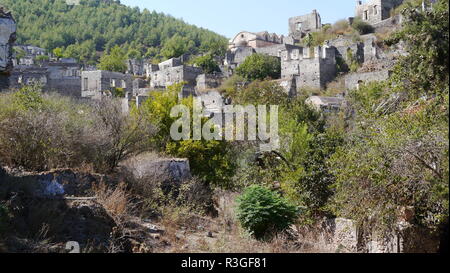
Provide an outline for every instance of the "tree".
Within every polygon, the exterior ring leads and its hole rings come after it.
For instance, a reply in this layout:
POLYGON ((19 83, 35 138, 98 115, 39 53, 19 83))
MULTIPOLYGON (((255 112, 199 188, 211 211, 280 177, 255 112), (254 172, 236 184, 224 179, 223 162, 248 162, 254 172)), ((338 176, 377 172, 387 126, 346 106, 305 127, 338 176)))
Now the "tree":
POLYGON ((99 68, 102 70, 125 73, 127 69, 125 52, 124 54, 123 50, 118 46, 114 46, 111 50, 109 54, 104 54, 100 59, 99 68))
POLYGON ((186 38, 184 38, 177 34, 165 42, 163 47, 161 51, 161 54, 167 59, 178 57, 188 52, 195 46, 194 42, 186 38))
MULTIPOLYGON (((170 131, 172 125, 178 118, 171 117, 170 113, 173 107, 179 104, 186 105, 192 114, 193 108, 192 97, 178 101, 178 95, 184 83, 180 83, 169 87, 167 91, 155 91, 150 94, 151 98, 148 100, 138 109, 139 115, 145 117, 150 123, 155 125, 157 129, 156 133, 152 138, 153 145, 158 151, 166 153, 172 156, 179 157, 188 158, 190 163, 192 173, 197 176, 210 185, 222 188, 232 188, 232 179, 236 168, 236 164, 228 142, 220 141, 210 141, 202 140, 198 141, 190 140, 175 141, 171 138, 170 131)), ((205 124, 205 118, 201 122, 205 124)))
POLYGON ((216 72, 220 72, 220 68, 217 62, 214 58, 212 54, 206 54, 206 55, 198 57, 195 59, 193 61, 194 64, 202 68, 204 73, 206 73, 210 74, 216 72))
POLYGON ((356 17, 353 21, 351 26, 360 34, 363 35, 370 33, 374 32, 374 28, 369 24, 368 23, 363 21, 360 17, 356 17))
POLYGON ((62 58, 64 56, 63 49, 59 47, 57 48, 56 48, 53 50, 53 54, 58 58, 62 58))
POLYGON ((433 5, 433 11, 422 11, 415 8, 405 9, 404 14, 408 23, 388 40, 388 45, 403 41, 409 54, 400 58, 394 69, 392 76, 385 82, 365 85, 358 90, 350 93, 348 98, 355 115, 350 121, 353 125, 347 134, 345 144, 327 161, 336 180, 333 185, 334 195, 330 204, 337 215, 354 219, 363 227, 383 231, 395 229, 402 209, 412 208, 414 213, 414 223, 433 229, 438 229, 440 225, 448 221, 449 191, 449 142, 448 138, 449 110, 448 61, 449 46, 448 1, 442 0, 433 5))
MULTIPOLYGON (((109 50, 116 45, 125 48, 126 44, 133 44, 131 48, 136 48, 143 57, 149 48, 153 48, 156 52, 155 56, 160 55, 165 42, 177 35, 183 38, 189 50, 193 45, 201 53, 224 54, 227 44, 226 38, 211 31, 188 24, 179 19, 160 13, 132 8, 122 4, 118 1, 108 1, 98 0, 82 1, 74 8, 68 6, 61 0, 18 1, 14 0, 2 0, 1 4, 12 12, 18 24, 17 39, 17 44, 32 44, 46 49, 50 52, 56 48, 67 48, 72 45, 81 45, 88 41, 92 41, 91 54, 83 55, 84 59, 79 58, 77 53, 70 56, 86 63, 94 64, 98 61, 96 53, 109 50)), ((71 49, 73 54, 80 51, 71 49)))
POLYGON ((245 59, 245 60, 236 70, 237 74, 249 80, 258 80, 256 79, 263 80, 268 78, 275 79, 279 79, 281 72, 281 65, 280 61, 277 57, 269 56, 261 54, 253 54, 245 59))

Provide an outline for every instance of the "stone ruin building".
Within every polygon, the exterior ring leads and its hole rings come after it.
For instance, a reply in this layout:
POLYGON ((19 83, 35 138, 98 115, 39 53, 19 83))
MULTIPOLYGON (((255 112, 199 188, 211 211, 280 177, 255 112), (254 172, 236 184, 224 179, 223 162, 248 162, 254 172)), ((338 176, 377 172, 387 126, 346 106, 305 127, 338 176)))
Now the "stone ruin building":
POLYGON ((403 3, 403 0, 370 0, 366 2, 361 0, 357 0, 356 3, 355 16, 360 18, 365 21, 371 24, 376 24, 391 17, 391 13, 393 9, 397 7, 403 3))
POLYGON ((283 51, 281 59, 282 75, 280 76, 284 79, 295 78, 296 88, 301 88, 306 87, 320 89, 324 88, 327 84, 336 78, 336 64, 335 49, 331 47, 323 46, 325 47, 305 48, 299 47, 283 51))
POLYGON ((124 94, 127 96, 133 92, 133 86, 132 77, 130 74, 126 74, 115 72, 106 71, 98 70, 93 71, 83 71, 81 74, 81 82, 82 98, 91 98, 96 99, 102 96, 112 96, 112 92, 117 88, 123 90, 124 94))
POLYGON ((295 39, 295 40, 299 40, 309 33, 319 31, 322 29, 321 17, 317 10, 313 10, 311 14, 301 16, 293 17, 289 19, 289 36, 295 39))
POLYGON ((9 80, 9 87, 17 89, 25 85, 39 84, 46 90, 56 92, 63 95, 75 97, 81 97, 81 65, 72 59, 60 59, 62 60, 45 62, 39 64, 27 65, 16 65, 12 71, 9 80))
POLYGON ((17 28, 16 23, 11 14, 11 13, 4 10, 3 7, 0 7, 0 90, 9 88, 9 82, 8 77, 12 70, 13 66, 13 45, 16 39, 16 32, 17 28))
MULTIPOLYGON (((323 89, 338 76, 337 63, 348 63, 356 62, 365 69, 344 75, 345 90, 354 89, 366 82, 383 80, 388 78, 396 56, 403 54, 401 47, 394 52, 386 53, 378 47, 376 34, 361 35, 361 40, 355 41, 348 37, 342 36, 326 42, 321 46, 310 48, 299 45, 300 40, 310 33, 322 30, 321 16, 316 9, 309 14, 289 18, 288 25, 289 36, 278 35, 274 33, 242 31, 231 39, 224 59, 220 61, 221 73, 205 74, 202 69, 188 64, 190 56, 185 55, 167 60, 158 64, 153 64, 148 60, 127 59, 127 70, 125 74, 84 68, 73 60, 55 59, 43 49, 32 46, 19 46, 27 55, 15 62, 11 52, 11 44, 15 37, 15 24, 10 14, 2 13, 1 26, 3 56, 3 70, 8 71, 11 76, 7 84, 15 88, 25 84, 40 83, 46 87, 67 95, 89 98, 96 98, 101 95, 109 95, 114 88, 120 88, 124 90, 126 98, 134 98, 141 102, 148 97, 148 91, 166 88, 175 83, 185 83, 180 96, 197 96, 219 87, 225 78, 232 76, 238 66, 242 64, 247 57, 257 53, 276 57, 280 59, 281 67, 281 79, 275 79, 289 95, 295 96, 299 88, 323 89), (50 61, 37 64, 34 60, 37 56, 46 54, 50 57, 50 61), (12 71, 11 59, 16 66, 12 71)), ((373 26, 375 30, 398 27, 401 21, 401 17, 391 17, 391 11, 403 2, 399 0, 371 0, 366 2, 356 0, 355 17, 360 17, 373 26)))

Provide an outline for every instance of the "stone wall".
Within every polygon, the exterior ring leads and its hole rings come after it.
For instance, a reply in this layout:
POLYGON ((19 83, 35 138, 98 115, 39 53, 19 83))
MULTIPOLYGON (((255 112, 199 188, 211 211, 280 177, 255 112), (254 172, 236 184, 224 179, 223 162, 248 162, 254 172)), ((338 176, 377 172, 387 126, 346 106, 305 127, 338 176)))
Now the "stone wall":
POLYGON ((350 63, 352 60, 349 59, 350 55, 349 54, 350 51, 352 57, 359 63, 363 63, 365 59, 364 43, 359 42, 355 42, 350 38, 341 36, 335 39, 328 41, 328 45, 334 47, 336 50, 336 57, 340 57, 348 63, 350 63))
POLYGON ((201 91, 209 89, 218 88, 221 84, 223 82, 224 78, 221 74, 202 74, 198 76, 196 80, 197 84, 196 85, 196 89, 197 91, 201 91))
POLYGON ((320 14, 314 9, 313 12, 309 14, 290 18, 289 21, 289 36, 293 37, 296 39, 301 39, 304 35, 308 33, 317 31, 323 28, 322 26, 320 14))
POLYGON ((365 21, 371 24, 375 24, 380 22, 386 19, 390 18, 391 12, 394 8, 402 4, 403 0, 370 0, 364 3, 362 1, 358 0, 355 10, 355 16, 361 18, 365 21))
POLYGON ((283 52, 281 60, 282 64, 282 78, 295 77, 297 81, 296 84, 297 88, 302 88, 304 87, 321 89, 327 86, 326 84, 334 80, 336 76, 336 64, 335 49, 330 47, 318 47, 314 48, 305 48, 301 49, 297 48, 283 52))
POLYGON ((362 84, 378 81, 382 81, 388 79, 390 75, 390 71, 388 70, 383 70, 379 71, 362 73, 357 73, 349 74, 345 76, 345 88, 348 90, 356 89, 362 84))
POLYGON ((119 88, 123 88, 126 93, 132 93, 132 80, 131 75, 114 72, 98 70, 96 71, 83 71, 81 75, 81 81, 82 97, 97 97, 103 95, 103 92, 107 91, 111 91, 113 87, 119 88))
POLYGON ((402 226, 396 231, 388 232, 382 235, 376 232, 362 232, 354 221, 347 219, 338 218, 334 219, 324 219, 318 222, 315 226, 299 228, 296 231, 299 236, 299 240, 305 247, 313 249, 319 249, 325 252, 336 253, 438 253, 440 245, 440 239, 437 232, 409 224, 402 226))
POLYGON ((9 88, 9 83, 8 76, 12 69, 13 65, 12 59, 13 53, 12 48, 14 43, 16 39, 16 30, 17 28, 16 23, 12 16, 9 12, 4 11, 3 7, 0 7, 0 90, 9 88))
POLYGON ((150 87, 154 89, 165 88, 176 83, 186 82, 186 85, 194 88, 196 85, 196 80, 199 75, 203 73, 201 68, 183 65, 178 66, 174 67, 167 66, 165 69, 152 72, 149 73, 150 79, 150 87))

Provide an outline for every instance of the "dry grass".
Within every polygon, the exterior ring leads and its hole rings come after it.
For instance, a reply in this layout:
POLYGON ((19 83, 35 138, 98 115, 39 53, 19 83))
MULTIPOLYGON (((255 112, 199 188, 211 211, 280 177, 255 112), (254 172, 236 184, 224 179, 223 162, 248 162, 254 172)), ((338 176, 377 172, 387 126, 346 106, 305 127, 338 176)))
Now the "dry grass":
POLYGON ((116 220, 120 220, 129 216, 133 215, 135 206, 132 202, 132 198, 130 194, 127 190, 125 182, 119 183, 115 188, 111 188, 107 186, 103 181, 99 185, 94 185, 93 189, 95 193, 97 198, 97 202, 105 209, 112 218, 116 220))

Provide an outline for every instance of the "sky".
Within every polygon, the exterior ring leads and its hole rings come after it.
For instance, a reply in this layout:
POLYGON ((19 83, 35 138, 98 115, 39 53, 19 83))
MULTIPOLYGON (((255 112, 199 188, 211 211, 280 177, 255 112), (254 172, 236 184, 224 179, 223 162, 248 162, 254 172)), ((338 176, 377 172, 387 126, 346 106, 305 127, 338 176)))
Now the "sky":
POLYGON ((146 8, 151 11, 162 12, 184 20, 185 22, 209 29, 230 38, 244 30, 254 32, 267 31, 285 35, 288 34, 288 18, 311 13, 314 8, 320 13, 322 19, 322 23, 333 23, 338 20, 353 16, 356 0, 121 0, 121 3, 133 7, 146 8))

